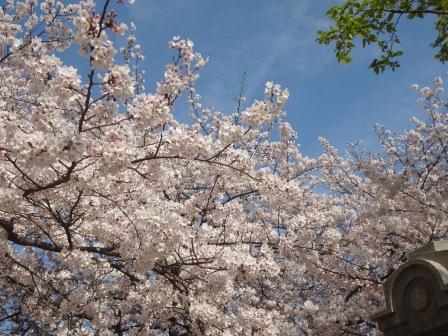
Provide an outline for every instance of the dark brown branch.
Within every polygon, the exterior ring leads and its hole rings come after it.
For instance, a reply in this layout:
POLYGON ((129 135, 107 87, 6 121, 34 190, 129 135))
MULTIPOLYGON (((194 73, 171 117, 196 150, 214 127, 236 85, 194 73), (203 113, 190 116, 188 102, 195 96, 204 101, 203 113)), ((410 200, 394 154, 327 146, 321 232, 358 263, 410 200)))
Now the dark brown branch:
POLYGON ((255 190, 251 190, 235 195, 232 196, 228 195, 229 198, 222 203, 225 204, 235 199, 242 197, 247 196, 254 193, 258 193, 260 191, 256 189, 255 190))
POLYGON ((69 181, 72 173, 74 170, 77 164, 74 160, 68 168, 66 174, 65 174, 56 180, 46 185, 38 185, 34 188, 30 188, 25 190, 23 196, 26 198, 33 193, 42 191, 56 187, 60 185, 69 181))
POLYGON ((388 13, 401 14, 424 14, 422 15, 428 14, 443 15, 447 15, 448 13, 448 12, 435 10, 428 9, 424 10, 402 10, 398 9, 380 8, 372 8, 369 10, 376 11, 383 11, 388 13))
POLYGON ((364 287, 360 285, 358 285, 353 288, 355 289, 353 289, 347 294, 345 298, 345 302, 347 302, 357 293, 364 287))
MULTIPOLYGON (((92 95, 92 91, 94 82, 94 78, 95 70, 91 69, 88 75, 88 79, 89 83, 88 84, 86 97, 79 121, 78 126, 78 131, 79 133, 83 132, 83 126, 86 116, 91 105, 90 100, 92 95)), ((110 0, 106 0, 103 7, 101 16, 99 22, 99 28, 97 36, 99 38, 104 29, 103 24, 106 14, 107 10, 110 0)), ((93 58, 91 55, 90 60, 90 66, 92 66, 93 58)), ((91 45, 89 50, 93 51, 94 47, 91 45)))
POLYGON ((208 197, 205 208, 203 209, 202 214, 201 220, 199 225, 202 225, 205 221, 206 216, 209 208, 210 203, 215 187, 220 176, 218 174, 215 179, 208 197))
MULTIPOLYGON (((259 181, 261 180, 259 179, 246 172, 242 169, 235 167, 230 164, 212 160, 208 158, 203 159, 199 157, 197 157, 192 160, 211 164, 218 165, 226 167, 239 172, 240 173, 247 176, 254 180, 259 181)), ((159 159, 179 159, 188 160, 188 159, 178 155, 173 155, 175 156, 149 156, 138 159, 131 161, 132 164, 136 164, 141 162, 159 159)))
MULTIPOLYGON (((12 221, 7 221, 0 218, 0 227, 6 231, 7 235, 7 239, 11 242, 22 246, 26 246, 38 248, 44 250, 51 252, 60 252, 64 249, 61 246, 27 238, 21 237, 13 231, 14 226, 12 221)), ((81 251, 101 254, 106 256, 117 257, 122 256, 117 252, 118 246, 113 245, 109 247, 82 246, 74 246, 73 248, 81 251)))

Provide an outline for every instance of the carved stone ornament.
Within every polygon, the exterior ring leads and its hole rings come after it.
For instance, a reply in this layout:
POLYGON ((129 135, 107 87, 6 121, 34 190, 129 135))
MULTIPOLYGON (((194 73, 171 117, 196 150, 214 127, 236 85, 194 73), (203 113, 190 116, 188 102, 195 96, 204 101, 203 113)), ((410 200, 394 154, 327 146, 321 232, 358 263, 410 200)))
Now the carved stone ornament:
POLYGON ((448 241, 440 241, 431 243, 411 253, 408 261, 400 266, 384 283, 384 291, 387 308, 371 317, 377 322, 379 330, 383 332, 385 336, 448 336, 448 241))

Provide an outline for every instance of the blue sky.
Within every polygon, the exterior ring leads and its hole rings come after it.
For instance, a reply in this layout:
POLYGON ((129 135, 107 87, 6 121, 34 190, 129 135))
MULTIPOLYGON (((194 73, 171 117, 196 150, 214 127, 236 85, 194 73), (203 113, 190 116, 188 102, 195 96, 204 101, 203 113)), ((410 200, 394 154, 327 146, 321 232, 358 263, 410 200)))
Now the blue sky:
POLYGON ((171 52, 167 47, 168 40, 177 35, 194 40, 197 51, 210 56, 210 63, 203 71, 197 87, 206 103, 225 113, 231 112, 243 73, 246 72, 245 94, 248 102, 262 96, 264 83, 269 80, 279 83, 290 89, 291 97, 286 107, 288 120, 299 133, 299 142, 305 154, 314 156, 322 152, 318 139, 320 135, 327 138, 341 150, 345 143, 362 139, 364 148, 376 150, 377 145, 372 129, 376 121, 395 131, 400 131, 410 126, 409 120, 412 115, 422 115, 421 107, 416 101, 419 96, 408 88, 414 83, 430 87, 434 77, 446 74, 446 66, 437 63, 433 58, 434 50, 428 45, 436 35, 430 20, 404 23, 400 26, 402 44, 406 54, 401 61, 402 67, 395 71, 376 75, 367 67, 375 53, 374 49, 358 49, 354 54, 354 62, 348 65, 337 64, 330 46, 320 46, 315 40, 317 30, 330 24, 324 12, 339 1, 285 0, 270 1, 264 0, 229 0, 223 1, 201 0, 136 0, 135 4, 122 12, 122 19, 134 21, 138 27, 137 36, 146 57, 143 67, 147 72, 147 89, 152 90, 156 81, 161 78, 166 63, 170 60, 171 52))

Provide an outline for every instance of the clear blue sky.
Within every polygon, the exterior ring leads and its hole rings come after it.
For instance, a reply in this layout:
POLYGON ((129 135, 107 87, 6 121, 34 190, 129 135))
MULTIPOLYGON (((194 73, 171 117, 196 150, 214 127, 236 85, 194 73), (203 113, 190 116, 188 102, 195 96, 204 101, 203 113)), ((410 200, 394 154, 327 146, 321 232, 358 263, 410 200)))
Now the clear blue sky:
POLYGON ((412 115, 422 115, 420 106, 416 101, 419 96, 408 88, 413 82, 430 87, 436 75, 446 75, 446 67, 433 60, 434 50, 428 45, 436 35, 430 21, 417 20, 400 26, 402 43, 406 54, 401 60, 402 68, 376 76, 367 66, 375 53, 375 49, 359 49, 354 54, 354 62, 348 65, 337 64, 331 47, 318 45, 315 39, 317 30, 330 24, 324 12, 339 1, 321 0, 280 0, 276 1, 258 0, 229 0, 223 1, 201 0, 136 0, 135 5, 122 12, 123 18, 133 20, 138 27, 137 36, 146 56, 144 67, 147 72, 147 88, 152 90, 156 81, 162 77, 165 63, 169 61, 171 53, 167 46, 168 40, 177 35, 194 40, 196 49, 205 55, 210 55, 210 64, 203 70, 198 88, 206 104, 226 113, 231 111, 243 73, 247 72, 245 89, 248 102, 262 96, 264 83, 269 80, 277 82, 290 89, 291 96, 286 108, 289 121, 299 133, 298 141, 306 155, 316 155, 322 152, 318 139, 319 135, 325 137, 342 150, 344 143, 362 139, 365 148, 376 149, 376 142, 372 129, 374 123, 378 122, 395 131, 401 131, 410 126, 409 120, 412 115))

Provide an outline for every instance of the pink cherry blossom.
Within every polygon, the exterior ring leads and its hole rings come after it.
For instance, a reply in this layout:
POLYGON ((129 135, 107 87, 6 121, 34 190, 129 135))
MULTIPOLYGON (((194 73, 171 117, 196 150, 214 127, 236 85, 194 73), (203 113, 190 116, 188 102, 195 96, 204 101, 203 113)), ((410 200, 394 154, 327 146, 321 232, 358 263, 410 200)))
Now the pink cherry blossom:
POLYGON ((155 88, 145 90, 141 62, 144 56, 134 34, 135 24, 120 22, 120 8, 134 1, 118 1, 118 12, 111 10, 111 0, 66 2, 50 0, 8 1, 0 13, 0 81, 0 333, 15 335, 307 335, 376 334, 369 316, 383 305, 381 285, 388 275, 408 258, 408 252, 432 240, 447 238, 447 159, 448 121, 441 77, 432 88, 419 89, 426 116, 413 119, 414 128, 396 136, 379 125, 376 129, 383 152, 371 155, 351 145, 344 156, 323 138, 323 155, 312 159, 301 153, 296 133, 284 117, 289 90, 269 81, 258 99, 247 105, 242 93, 233 114, 227 115, 203 105, 195 85, 208 59, 195 51, 193 42, 176 36, 168 43, 174 55, 155 88), (77 49, 83 67, 75 68, 64 55, 77 49))

